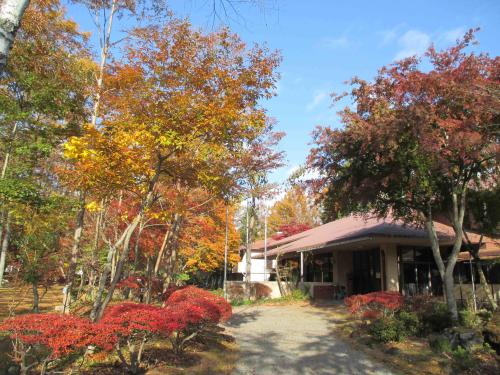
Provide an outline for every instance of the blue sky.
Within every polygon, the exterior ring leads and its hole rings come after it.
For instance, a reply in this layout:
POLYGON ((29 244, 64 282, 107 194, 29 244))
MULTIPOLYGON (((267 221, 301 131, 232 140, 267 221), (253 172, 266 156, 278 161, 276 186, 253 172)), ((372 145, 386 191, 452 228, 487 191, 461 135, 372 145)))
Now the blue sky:
MULTIPOLYGON (((422 53, 431 42, 441 48, 450 45, 469 28, 481 27, 477 36, 481 44, 474 48, 479 51, 486 51, 495 56, 500 53, 500 0, 489 0, 406 1, 370 0, 345 1, 335 0, 259 0, 257 5, 238 5, 238 15, 228 8, 228 16, 224 18, 233 31, 237 33, 248 43, 266 43, 272 49, 281 50, 283 62, 279 70, 282 76, 277 88, 277 96, 264 104, 270 115, 278 121, 277 129, 287 133, 279 147, 286 152, 286 166, 272 174, 271 181, 282 182, 292 170, 304 163, 311 145, 311 132, 316 125, 341 126, 336 113, 340 107, 331 108, 330 93, 345 91, 344 82, 355 75, 365 79, 371 79, 379 68, 399 58, 422 53)), ((212 0, 172 0, 169 4, 176 15, 189 17, 195 26, 211 30, 217 22, 211 11, 212 0)), ((92 30, 90 20, 82 8, 68 5, 68 14, 81 24, 83 30, 92 30)), ((223 17, 223 10, 219 5, 218 10, 223 17)))

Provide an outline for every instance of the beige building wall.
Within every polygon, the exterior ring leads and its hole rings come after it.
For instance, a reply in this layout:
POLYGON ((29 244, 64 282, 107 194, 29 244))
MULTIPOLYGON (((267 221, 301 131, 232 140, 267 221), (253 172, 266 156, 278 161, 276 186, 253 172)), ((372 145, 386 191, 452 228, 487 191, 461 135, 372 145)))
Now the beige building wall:
POLYGON ((385 281, 386 287, 388 291, 399 291, 399 280, 398 271, 397 252, 397 248, 396 244, 385 244, 381 246, 381 250, 383 250, 385 254, 385 281))

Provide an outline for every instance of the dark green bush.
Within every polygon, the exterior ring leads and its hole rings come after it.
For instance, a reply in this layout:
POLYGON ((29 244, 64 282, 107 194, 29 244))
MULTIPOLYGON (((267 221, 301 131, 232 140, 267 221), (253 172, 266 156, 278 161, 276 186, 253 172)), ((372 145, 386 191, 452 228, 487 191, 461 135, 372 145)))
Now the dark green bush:
POLYGON ((475 362, 473 354, 465 349, 459 346, 457 349, 452 352, 453 366, 456 370, 461 371, 465 371, 470 369, 474 366, 475 362))
POLYGON ((444 352, 448 353, 452 351, 451 343, 450 342, 448 338, 441 335, 437 335, 435 336, 431 336, 429 339, 429 344, 431 348, 434 352, 440 353, 444 353, 444 352))
POLYGON ((394 317, 384 317, 379 319, 372 323, 369 327, 369 331, 375 340, 381 342, 386 343, 395 341, 398 342, 403 340, 409 335, 405 328, 402 322, 394 317))
POLYGON ((441 332, 447 328, 452 327, 452 320, 446 304, 441 302, 437 302, 430 306, 424 311, 422 312, 421 319, 424 333, 437 332, 441 332))
POLYGON ((395 317, 405 329, 407 336, 411 336, 419 334, 421 330, 421 322, 417 314, 409 311, 402 310, 395 315, 395 317))

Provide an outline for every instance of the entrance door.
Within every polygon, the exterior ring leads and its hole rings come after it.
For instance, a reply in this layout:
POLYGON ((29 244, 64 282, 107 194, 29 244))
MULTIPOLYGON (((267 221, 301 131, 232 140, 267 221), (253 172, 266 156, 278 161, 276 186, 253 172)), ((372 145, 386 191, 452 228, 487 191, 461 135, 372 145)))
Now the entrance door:
POLYGON ((353 252, 353 294, 363 294, 381 290, 380 254, 380 249, 370 249, 372 250, 356 251, 353 252))

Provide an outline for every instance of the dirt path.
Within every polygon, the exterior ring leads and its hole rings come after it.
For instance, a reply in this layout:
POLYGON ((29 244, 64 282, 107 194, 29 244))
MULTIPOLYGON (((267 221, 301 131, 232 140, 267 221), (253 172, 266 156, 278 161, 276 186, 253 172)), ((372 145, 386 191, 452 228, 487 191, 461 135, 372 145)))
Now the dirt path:
POLYGON ((288 305, 284 306, 254 306, 235 309, 233 318, 227 324, 228 331, 234 335, 240 347, 240 358, 235 373, 240 374, 271 375, 285 374, 290 375, 308 374, 312 375, 335 374, 394 374, 382 365, 373 362, 364 355, 332 335, 332 328, 334 322, 326 307, 319 307, 288 305))

